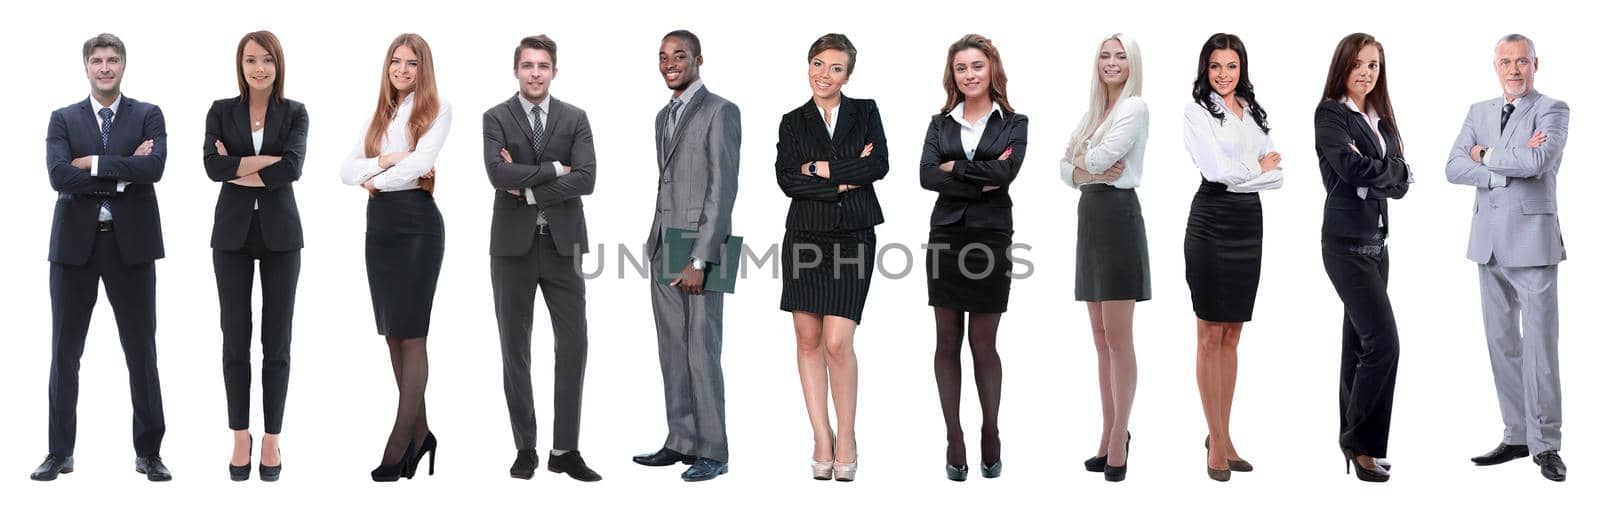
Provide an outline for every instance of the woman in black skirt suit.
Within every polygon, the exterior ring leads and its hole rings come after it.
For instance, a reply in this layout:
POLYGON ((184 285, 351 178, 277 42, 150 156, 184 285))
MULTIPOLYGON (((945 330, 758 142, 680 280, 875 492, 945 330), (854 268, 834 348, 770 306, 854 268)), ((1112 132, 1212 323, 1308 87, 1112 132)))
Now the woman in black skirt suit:
POLYGON ((961 370, 960 351, 964 333, 971 343, 974 371, 983 417, 981 435, 982 474, 988 478, 999 477, 1002 466, 997 420, 1001 386, 1001 362, 995 345, 1001 315, 1006 311, 1010 287, 1012 228, 1012 201, 1008 191, 1021 166, 1026 152, 1028 119, 1011 108, 1006 92, 1006 78, 998 50, 988 38, 970 33, 949 46, 943 84, 948 97, 941 111, 930 120, 921 157, 920 178, 922 187, 940 194, 933 207, 927 259, 929 302, 935 311, 937 346, 933 363, 947 433, 946 472, 949 480, 964 481, 968 473, 966 450, 960 419, 961 370))
POLYGON ((367 209, 366 264, 378 333, 386 338, 399 390, 396 420, 387 440, 381 464, 371 473, 374 481, 393 481, 402 476, 410 477, 423 454, 431 454, 437 444, 427 425, 424 399, 428 370, 426 347, 431 310, 444 249, 443 220, 431 194, 434 164, 451 127, 451 108, 438 96, 431 52, 425 40, 415 34, 401 34, 389 46, 376 111, 364 136, 344 163, 341 176, 344 183, 363 187, 370 196, 367 209))
POLYGON ((1217 33, 1207 40, 1199 54, 1197 75, 1192 91, 1194 102, 1185 108, 1185 146, 1203 179, 1193 199, 1184 244, 1186 274, 1197 319, 1197 380, 1209 433, 1206 439, 1208 476, 1217 481, 1228 481, 1233 471, 1250 472, 1253 468, 1238 455, 1228 430, 1237 372, 1237 347, 1244 322, 1251 320, 1260 275, 1262 251, 1262 208, 1257 192, 1282 187, 1281 156, 1273 149, 1264 109, 1256 102, 1248 71, 1248 55, 1238 36, 1217 33))
POLYGON ((1117 34, 1103 40, 1097 49, 1089 107, 1072 137, 1060 167, 1062 180, 1079 191, 1075 298, 1087 304, 1098 361, 1102 425, 1096 456, 1084 461, 1087 471, 1102 472, 1108 482, 1125 479, 1129 444, 1128 423, 1136 387, 1137 371, 1132 335, 1134 304, 1151 298, 1149 259, 1141 206, 1135 189, 1140 183, 1148 130, 1148 111, 1141 96, 1142 66, 1137 44, 1126 34, 1117 34))
POLYGON ((1399 351, 1397 327, 1387 291, 1389 256, 1385 242, 1390 225, 1386 199, 1401 199, 1408 191, 1411 172, 1403 154, 1403 146, 1386 84, 1387 69, 1382 46, 1369 34, 1355 33, 1341 40, 1331 61, 1321 102, 1314 113, 1316 146, 1323 185, 1327 193, 1322 226, 1322 252, 1325 269, 1344 306, 1339 397, 1340 445, 1349 463, 1354 462, 1359 480, 1385 483, 1390 477, 1386 457, 1399 351))
POLYGON ((888 172, 888 152, 881 120, 875 101, 847 98, 840 92, 852 74, 857 50, 843 34, 826 34, 814 42, 809 51, 808 77, 813 94, 812 100, 783 116, 780 126, 775 167, 779 186, 791 199, 783 245, 783 287, 780 308, 793 314, 799 374, 815 441, 811 464, 813 479, 854 481, 857 464, 855 426, 858 368, 852 340, 860 320, 874 269, 875 226, 885 221, 872 184, 888 172), (837 433, 830 427, 828 405, 830 387, 838 424, 837 433))
POLYGON ((229 470, 232 481, 248 480, 253 439, 250 433, 252 290, 256 265, 260 267, 263 304, 261 317, 263 438, 259 477, 264 481, 277 481, 282 469, 279 446, 290 371, 290 347, 295 295, 300 268, 303 233, 292 184, 301 177, 309 123, 304 104, 284 98, 284 60, 281 42, 269 31, 247 33, 239 42, 235 60, 240 96, 214 102, 207 115, 203 164, 211 180, 221 182, 211 242, 223 333, 223 373, 230 430, 234 432, 234 448, 229 470))

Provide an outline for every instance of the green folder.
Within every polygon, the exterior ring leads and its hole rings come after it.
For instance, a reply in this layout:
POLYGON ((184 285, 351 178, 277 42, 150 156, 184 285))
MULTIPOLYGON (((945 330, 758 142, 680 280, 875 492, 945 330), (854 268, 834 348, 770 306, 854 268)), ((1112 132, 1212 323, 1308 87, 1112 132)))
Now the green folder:
MULTIPOLYGON (((721 250, 720 263, 706 264, 704 289, 709 292, 734 293, 738 275, 743 237, 729 235, 721 250)), ((698 239, 698 232, 679 228, 667 228, 661 242, 667 257, 665 268, 658 273, 658 282, 668 284, 678 277, 678 272, 689 264, 691 251, 698 239)))

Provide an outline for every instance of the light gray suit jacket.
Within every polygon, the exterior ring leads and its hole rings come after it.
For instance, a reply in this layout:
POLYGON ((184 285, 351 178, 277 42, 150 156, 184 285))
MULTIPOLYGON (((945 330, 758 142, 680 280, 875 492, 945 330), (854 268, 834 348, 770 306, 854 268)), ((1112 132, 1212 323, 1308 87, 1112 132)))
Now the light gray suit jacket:
POLYGON ((1566 257, 1557 214, 1557 176, 1568 134, 1569 108, 1566 103, 1531 90, 1521 101, 1502 131, 1500 121, 1503 98, 1497 98, 1472 105, 1451 151, 1446 170, 1449 182, 1477 187, 1467 257, 1478 264, 1487 264, 1493 259, 1497 265, 1509 267, 1553 266, 1566 257), (1493 149, 1485 163, 1474 162, 1468 152, 1474 144, 1493 149), (1546 142, 1538 148, 1528 148, 1526 144, 1537 131, 1546 134, 1546 142), (1505 186, 1494 187, 1495 176, 1503 176, 1505 186))
MULTIPOLYGON (((679 228, 699 232, 690 257, 712 264, 720 263, 721 247, 731 232, 731 214, 737 193, 741 138, 740 113, 736 105, 702 87, 683 108, 673 141, 665 142, 664 135, 668 109, 664 107, 656 117, 656 151, 659 169, 658 192, 654 218, 645 248, 653 261, 657 257, 662 237, 667 228, 679 228)), ((666 269, 675 273, 681 269, 666 269)))

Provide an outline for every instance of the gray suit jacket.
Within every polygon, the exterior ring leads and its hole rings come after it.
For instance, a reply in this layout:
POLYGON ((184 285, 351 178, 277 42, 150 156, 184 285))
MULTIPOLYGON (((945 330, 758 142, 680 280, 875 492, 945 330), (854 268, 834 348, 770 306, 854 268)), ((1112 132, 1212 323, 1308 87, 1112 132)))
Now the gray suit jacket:
POLYGON ((1477 187, 1467 258, 1486 265, 1492 259, 1499 265, 1510 267, 1544 266, 1556 264, 1566 258, 1557 215, 1557 176, 1568 134, 1569 108, 1565 103, 1531 90, 1513 113, 1502 132, 1500 122, 1503 99, 1497 98, 1472 105, 1445 168, 1450 182, 1477 187), (1474 144, 1493 149, 1486 163, 1474 162, 1468 153, 1474 144), (1527 142, 1537 131, 1546 134, 1546 142, 1538 148, 1527 148, 1527 142), (1490 187, 1495 175, 1505 177, 1505 187, 1490 187))
POLYGON ((513 96, 507 101, 488 109, 483 116, 484 159, 489 179, 495 189, 490 244, 491 256, 523 256, 531 250, 539 211, 543 210, 559 254, 568 256, 589 252, 587 232, 581 196, 592 194, 595 181, 596 161, 593 139, 586 113, 581 109, 552 97, 541 148, 532 148, 532 129, 517 97, 513 96), (526 199, 508 191, 531 188, 537 205, 528 205, 526 199), (556 161, 572 167, 570 174, 557 177, 556 161), (512 163, 505 163, 499 153, 502 147, 512 156, 512 163))
MULTIPOLYGON (((660 176, 654 219, 645 247, 652 260, 657 257, 661 238, 667 228, 680 228, 699 232, 690 257, 712 264, 720 263, 721 248, 731 232, 731 214, 736 196, 741 138, 740 112, 735 104, 702 88, 683 108, 673 141, 665 145, 663 136, 667 115, 666 106, 656 116, 656 151, 660 176)), ((666 269, 674 273, 680 269, 666 269)))

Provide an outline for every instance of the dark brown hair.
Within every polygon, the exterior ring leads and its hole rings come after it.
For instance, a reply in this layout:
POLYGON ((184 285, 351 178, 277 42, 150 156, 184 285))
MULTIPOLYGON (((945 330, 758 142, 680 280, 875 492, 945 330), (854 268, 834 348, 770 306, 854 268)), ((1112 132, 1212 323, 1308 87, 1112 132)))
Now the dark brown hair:
POLYGON ((1214 104, 1211 99, 1212 89, 1208 75, 1209 59, 1213 52, 1223 50, 1233 50, 1239 57, 1239 76, 1234 94, 1239 98, 1245 100, 1249 114, 1264 133, 1270 133, 1270 128, 1267 122, 1267 113, 1257 100, 1249 77, 1248 54, 1241 39, 1236 34, 1218 33, 1212 35, 1202 47, 1198 58, 1197 75, 1193 85, 1192 94, 1194 101, 1209 111, 1221 124, 1225 119, 1222 106, 1214 104))
POLYGON ((126 56, 124 43, 116 36, 108 33, 102 33, 86 41, 83 45, 82 54, 84 62, 87 63, 92 53, 99 48, 113 48, 119 57, 125 60, 126 56))
POLYGON ((557 45, 552 39, 542 33, 538 35, 529 36, 522 39, 515 51, 513 62, 513 68, 517 67, 520 63, 520 57, 523 50, 529 49, 546 51, 550 56, 552 68, 556 67, 557 59, 557 45))
POLYGON ((944 76, 944 87, 947 94, 947 100, 941 111, 948 114, 962 99, 962 95, 957 86, 955 77, 953 60, 957 53, 967 49, 979 49, 990 62, 990 97, 1007 115, 1014 112, 1009 103, 1006 93, 1007 80, 998 50, 989 38, 976 34, 967 34, 951 45, 948 51, 944 76))
POLYGON ((808 52, 808 60, 827 50, 838 50, 847 54, 847 75, 853 74, 853 70, 856 62, 857 50, 844 34, 830 33, 819 37, 811 46, 808 52))
POLYGON ((1347 94, 1346 80, 1356 67, 1359 53, 1368 46, 1376 47, 1379 54, 1379 73, 1371 91, 1366 95, 1365 104, 1380 116, 1380 124, 1386 124, 1393 133, 1398 147, 1401 139, 1387 86, 1388 70, 1383 47, 1373 36, 1363 33, 1355 33, 1347 36, 1340 41, 1331 60, 1322 96, 1323 100, 1341 101, 1347 94))
POLYGON ((241 98, 248 99, 250 91, 246 81, 243 60, 246 43, 254 42, 262 47, 273 58, 275 73, 270 99, 275 102, 280 102, 284 101, 285 61, 281 45, 275 35, 269 31, 262 30, 249 33, 243 36, 238 44, 236 52, 236 77, 241 98))

